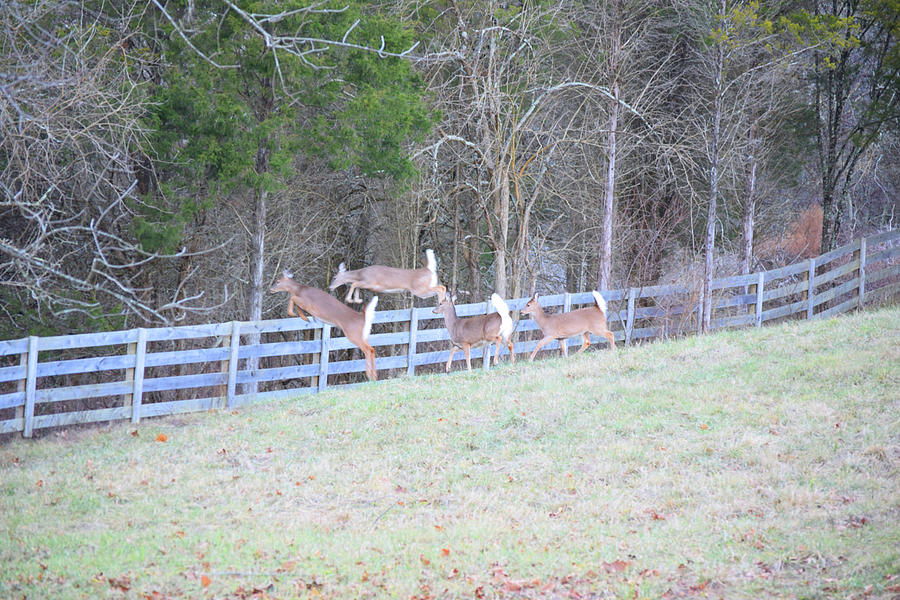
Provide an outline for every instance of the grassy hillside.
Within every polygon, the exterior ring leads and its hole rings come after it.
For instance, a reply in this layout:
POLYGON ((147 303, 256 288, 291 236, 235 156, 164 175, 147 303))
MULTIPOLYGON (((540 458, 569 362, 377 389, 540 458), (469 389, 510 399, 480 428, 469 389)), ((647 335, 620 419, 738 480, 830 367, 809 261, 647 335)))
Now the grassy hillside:
POLYGON ((900 590, 900 308, 853 316, 696 338, 501 367, 492 371, 401 379, 246 409, 59 433, 37 441, 16 440, 0 448, 0 597, 56 598, 273 597, 563 598, 574 592, 589 597, 655 598, 894 597, 900 590))

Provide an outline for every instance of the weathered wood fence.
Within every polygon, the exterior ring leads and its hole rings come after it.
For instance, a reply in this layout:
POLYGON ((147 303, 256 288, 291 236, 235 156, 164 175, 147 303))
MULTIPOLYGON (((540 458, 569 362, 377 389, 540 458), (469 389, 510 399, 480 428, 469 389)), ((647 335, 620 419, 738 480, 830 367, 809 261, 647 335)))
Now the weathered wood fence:
MULTIPOLYGON (((0 433, 22 432, 28 438, 37 429, 83 423, 142 418, 241 406, 266 399, 318 392, 330 386, 351 383, 364 371, 364 360, 345 337, 333 337, 332 326, 293 318, 252 322, 240 322, 31 338, 0 341, 0 433), (259 344, 242 344, 242 337, 258 333, 259 344), (245 368, 250 357, 260 358, 256 370, 245 368), (245 385, 254 383, 259 392, 243 393, 245 385)), ((752 326, 792 317, 821 318, 855 309, 876 300, 886 300, 900 293, 900 229, 860 240, 810 260, 778 269, 714 280, 712 328, 752 326)), ((603 291, 610 307, 608 321, 617 341, 627 345, 639 340, 682 335, 698 330, 702 304, 697 285, 671 285, 603 291)), ((434 369, 448 360, 448 333, 432 307, 377 312, 370 343, 378 348, 377 366, 381 377, 434 369)), ((517 322, 515 352, 525 359, 537 343, 536 322, 523 318, 517 322)), ((541 296, 542 306, 565 310, 594 303, 590 292, 541 296)), ((457 305, 460 317, 492 311, 488 303, 457 305)), ((528 298, 508 300, 511 310, 522 309, 528 298)), ((471 353, 488 369, 484 348, 471 353)), ((548 352, 559 347, 556 343, 546 346, 548 352)), ((566 342, 580 345, 580 337, 566 342)))

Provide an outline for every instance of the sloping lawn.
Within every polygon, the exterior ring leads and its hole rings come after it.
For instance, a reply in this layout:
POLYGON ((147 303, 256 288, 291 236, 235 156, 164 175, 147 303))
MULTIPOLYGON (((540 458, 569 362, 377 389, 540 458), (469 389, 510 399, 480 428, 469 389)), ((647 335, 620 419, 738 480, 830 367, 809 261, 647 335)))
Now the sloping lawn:
POLYGON ((59 432, 34 441, 15 439, 0 447, 0 598, 569 598, 739 598, 824 597, 891 598, 900 595, 900 308, 829 320, 734 332, 616 350, 593 350, 573 358, 504 365, 492 371, 400 379, 239 410, 59 432))

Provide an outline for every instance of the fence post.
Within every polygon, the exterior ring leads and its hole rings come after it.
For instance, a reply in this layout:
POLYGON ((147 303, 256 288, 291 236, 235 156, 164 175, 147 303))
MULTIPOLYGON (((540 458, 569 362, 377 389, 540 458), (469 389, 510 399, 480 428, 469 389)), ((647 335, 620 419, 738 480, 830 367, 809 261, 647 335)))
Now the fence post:
POLYGON ((630 288, 628 297, 625 333, 625 345, 628 347, 631 343, 632 334, 634 326, 635 316, 635 304, 637 292, 637 288, 630 288))
MULTIPOLYGON (((572 302, 571 299, 571 295, 569 292, 565 292, 564 296, 563 313, 571 312, 571 306, 572 302)), ((566 353, 569 345, 569 339, 565 338, 558 341, 558 342, 561 347, 560 349, 562 350, 562 346, 565 345, 566 353)))
POLYGON ((236 400, 236 382, 239 360, 240 334, 240 322, 234 321, 233 320, 229 350, 228 367, 228 374, 226 396, 226 400, 228 409, 234 409, 236 400))
MULTIPOLYGON (((26 387, 27 369, 28 355, 27 352, 20 354, 20 360, 19 364, 23 369, 25 375, 22 379, 17 381, 17 386, 16 391, 24 394, 26 387)), ((16 407, 15 410, 15 419, 19 421, 24 419, 24 399, 23 404, 16 407)))
POLYGON ((757 274, 756 295, 755 320, 757 328, 761 327, 762 319, 763 302, 764 292, 764 272, 760 272, 757 274))
POLYGON ((147 330, 139 327, 137 331, 138 335, 135 345, 135 366, 133 370, 133 389, 131 401, 132 411, 132 423, 138 423, 140 419, 142 400, 146 354, 147 336, 147 330))
POLYGON ((36 391, 36 375, 38 360, 38 345, 39 338, 36 336, 29 336, 28 343, 26 373, 25 396, 23 433, 23 437, 27 438, 31 438, 33 434, 33 427, 35 403, 36 391))
MULTIPOLYGON (((133 384, 135 371, 133 367, 125 369, 125 374, 124 383, 132 382, 133 384)), ((136 356, 137 346, 137 342, 135 341, 127 344, 126 355, 131 356, 136 356)), ((132 406, 133 393, 123 394, 122 399, 122 403, 123 407, 127 407, 132 406)))
POLYGON ((859 266, 858 271, 859 285, 858 308, 860 310, 864 309, 865 291, 866 266, 867 242, 865 237, 860 240, 860 248, 858 252, 859 258, 859 266))
MULTIPOLYGON (((482 346, 483 350, 483 369, 487 371, 490 367, 491 345, 489 342, 484 342, 486 343, 482 346)), ((491 304, 489 300, 484 302, 485 310, 484 315, 488 315, 491 308, 491 304)))
MULTIPOLYGON (((313 336, 312 341, 321 341, 322 328, 317 328, 313 330, 313 336)), ((319 376, 317 375, 310 376, 310 387, 318 388, 319 376)), ((310 364, 319 365, 319 360, 320 354, 310 354, 310 364)), ((298 338, 302 338, 303 332, 302 330, 297 332, 298 338)))
POLYGON ((416 307, 414 305, 410 310, 409 341, 407 354, 408 354, 407 374, 411 376, 415 376, 415 364, 417 330, 418 323, 416 307))
POLYGON ((329 345, 331 327, 328 323, 322 323, 321 349, 319 367, 318 393, 324 391, 327 386, 328 365, 329 357, 329 345))
POLYGON ((815 305, 814 303, 815 295, 815 278, 816 262, 815 258, 810 258, 807 276, 808 280, 807 299, 807 319, 810 320, 813 318, 815 305))

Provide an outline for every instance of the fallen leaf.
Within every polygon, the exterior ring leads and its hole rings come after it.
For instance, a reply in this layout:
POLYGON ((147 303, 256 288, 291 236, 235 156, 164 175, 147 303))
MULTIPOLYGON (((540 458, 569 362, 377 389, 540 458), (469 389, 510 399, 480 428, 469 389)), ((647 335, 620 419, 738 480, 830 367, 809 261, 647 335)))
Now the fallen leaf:
POLYGON ((419 557, 422 564, 426 566, 430 565, 430 560, 424 557, 424 554, 420 554, 420 557, 419 557))
POLYGON ((114 588, 118 589, 124 592, 129 591, 131 586, 130 578, 127 576, 123 576, 118 578, 108 578, 109 585, 114 588))
POLYGON ((606 571, 611 573, 614 572, 621 572, 625 570, 629 563, 622 560, 618 559, 610 563, 605 562, 605 561, 601 563, 601 568, 606 571))
POLYGON ((160 442, 166 442, 168 438, 167 438, 166 434, 162 433, 161 433, 156 436, 155 441, 160 442))
POLYGON ((211 580, 206 574, 202 575, 200 579, 201 585, 204 588, 209 586, 211 582, 211 580))
POLYGON ((700 427, 701 430, 705 430, 709 429, 709 426, 706 424, 701 424, 700 427))
POLYGON ((281 565, 280 569, 282 572, 286 572, 291 571, 295 569, 297 565, 297 561, 286 561, 281 565))
POLYGON ((139 434, 138 430, 134 430, 130 432, 133 437, 138 437, 139 435, 139 434))
POLYGON ((451 551, 447 548, 442 548, 441 552, 442 556, 449 556, 450 552, 451 551))

